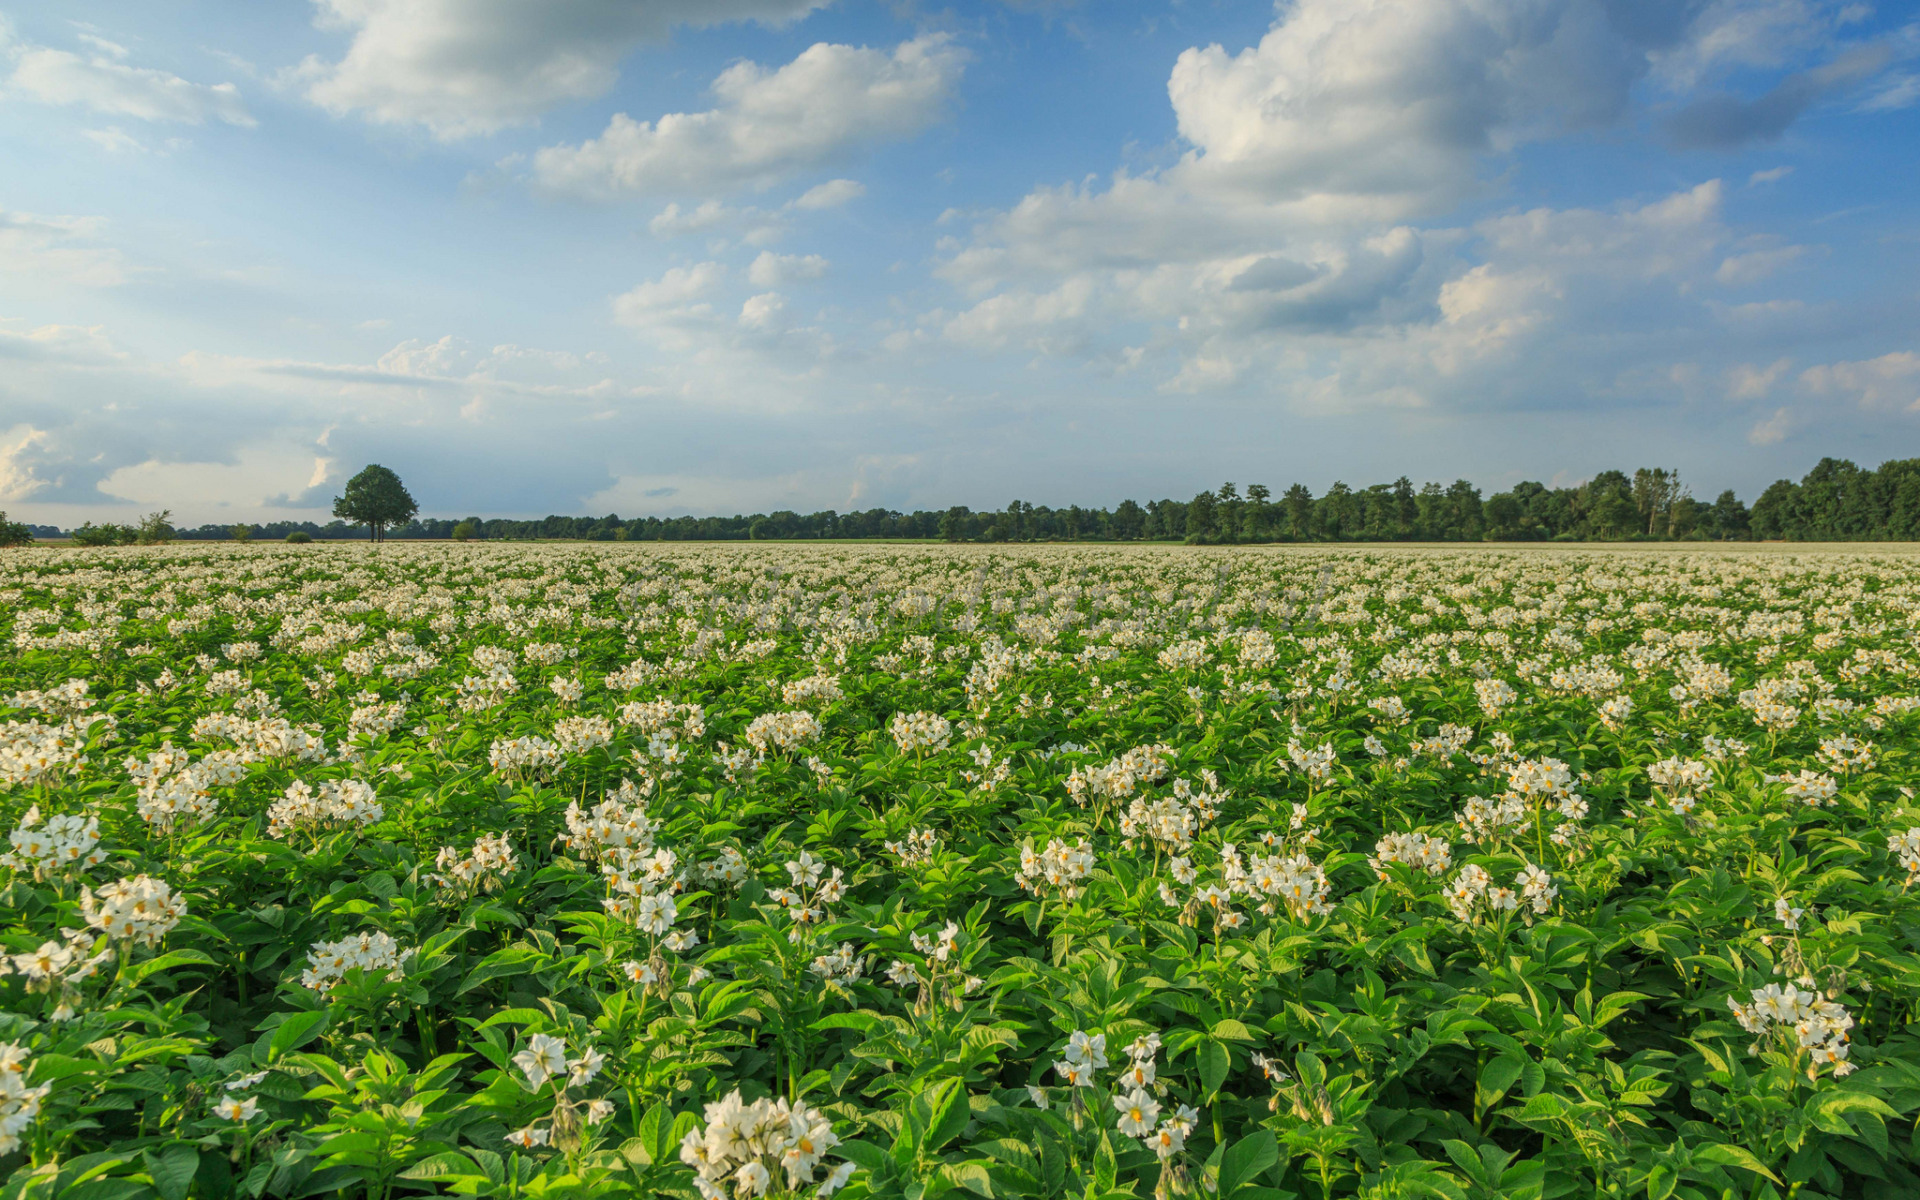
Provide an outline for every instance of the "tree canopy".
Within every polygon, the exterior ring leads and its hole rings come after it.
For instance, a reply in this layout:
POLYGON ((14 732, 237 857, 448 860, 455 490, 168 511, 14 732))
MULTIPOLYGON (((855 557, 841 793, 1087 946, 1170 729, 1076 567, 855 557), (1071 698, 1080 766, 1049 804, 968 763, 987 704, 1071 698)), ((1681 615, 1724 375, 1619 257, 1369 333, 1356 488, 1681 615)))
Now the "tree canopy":
POLYGON ((348 481, 343 495, 334 499, 333 516, 369 527, 371 541, 383 541, 386 528, 395 525, 403 525, 417 514, 419 507, 395 472, 378 464, 371 464, 348 481))

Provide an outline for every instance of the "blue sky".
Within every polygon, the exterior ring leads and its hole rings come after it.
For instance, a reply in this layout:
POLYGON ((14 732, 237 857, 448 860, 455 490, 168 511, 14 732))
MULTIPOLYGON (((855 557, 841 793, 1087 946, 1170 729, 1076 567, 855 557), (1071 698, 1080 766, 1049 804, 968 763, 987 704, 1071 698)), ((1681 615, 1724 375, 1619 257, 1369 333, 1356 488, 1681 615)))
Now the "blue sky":
POLYGON ((323 515, 347 475, 372 460, 399 470, 429 514, 656 513, 1120 501, 1239 484, 1470 478, 1490 490, 1527 478, 1570 484, 1610 466, 1673 465, 1702 493, 1757 490, 1830 454, 1870 464, 1920 450, 1920 13, 1906 5, 1806 0, 1301 0, 1280 4, 988 0, 944 6, 847 0, 352 0, 7 5, 0 0, 0 503, 17 518, 69 525, 167 507, 189 522, 323 515))

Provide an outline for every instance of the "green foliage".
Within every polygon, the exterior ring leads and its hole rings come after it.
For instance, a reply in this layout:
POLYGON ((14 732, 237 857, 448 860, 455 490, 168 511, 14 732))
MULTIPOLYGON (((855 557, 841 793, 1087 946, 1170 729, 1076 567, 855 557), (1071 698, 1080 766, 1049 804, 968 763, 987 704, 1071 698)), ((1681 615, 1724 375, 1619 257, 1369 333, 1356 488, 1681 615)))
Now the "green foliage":
POLYGON ((365 468, 348 481, 343 495, 336 497, 332 511, 334 516, 369 528, 372 540, 383 540, 386 527, 405 523, 417 515, 418 506, 397 475, 385 467, 375 464, 365 468))
POLYGON ((175 531, 170 522, 171 514, 168 509, 146 514, 132 529, 132 542, 141 545, 159 545, 172 541, 175 536, 175 531))
POLYGON ((90 547, 134 544, 138 537, 138 530, 134 527, 110 523, 99 525, 87 522, 72 531, 71 540, 77 546, 90 547))
MULTIPOLYGON (((1920 1192, 1920 941, 1914 564, 1901 555, 1374 552, 928 548, 391 547, 21 555, 0 563, 15 619, 0 677, 0 805, 15 853, 0 866, 0 1045, 6 1045, 0 1197, 693 1197, 766 1179, 768 1196, 1031 1197, 1843 1200, 1920 1192), (751 1113, 783 1156, 725 1136, 726 1113, 751 1113), (142 879, 133 927, 102 915, 142 879)), ((1215 538, 1272 494, 1229 486, 1208 494, 1215 538)))
POLYGON ((10 520, 4 511, 0 511, 0 547, 15 547, 29 545, 34 541, 33 533, 25 524, 10 520))

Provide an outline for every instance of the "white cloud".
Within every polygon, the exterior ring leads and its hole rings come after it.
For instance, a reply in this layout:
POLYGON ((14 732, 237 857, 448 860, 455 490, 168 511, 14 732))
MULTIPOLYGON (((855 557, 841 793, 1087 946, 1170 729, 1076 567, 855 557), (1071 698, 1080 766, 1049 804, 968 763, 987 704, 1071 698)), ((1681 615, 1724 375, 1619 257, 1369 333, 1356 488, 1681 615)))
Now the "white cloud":
POLYGON ((103 130, 84 130, 83 135, 109 154, 123 154, 146 153, 147 147, 136 138, 126 133, 117 127, 110 127, 103 130))
POLYGON ((1795 168, 1791 166, 1781 166, 1768 169, 1755 171, 1749 177, 1748 186, 1752 187, 1782 180, 1791 174, 1795 168))
POLYGON ((725 269, 720 263, 709 261, 686 267, 668 269, 659 279, 642 283, 614 299, 615 318, 623 324, 642 325, 650 323, 661 312, 688 311, 690 306, 697 306, 711 296, 725 275, 725 269))
POLYGON ((1666 276, 1709 259, 1725 235, 1719 221, 1724 188, 1719 180, 1712 180, 1637 207, 1629 206, 1614 212, 1586 209, 1555 210, 1543 208, 1481 222, 1476 228, 1493 254, 1599 275, 1643 280, 1666 276))
POLYGON ((743 304, 739 317, 739 324, 748 329, 764 332, 780 330, 786 325, 785 299, 779 292, 767 292, 749 297, 743 304))
POLYGON ((1807 391, 1817 396, 1855 399, 1863 408, 1920 411, 1920 353, 1901 351, 1886 354, 1869 360, 1831 363, 1810 367, 1800 375, 1800 382, 1807 391))
POLYGON ((1738 364, 1729 370, 1727 390, 1730 397, 1745 400, 1762 399, 1771 393, 1778 382, 1791 367, 1791 359, 1781 358, 1762 368, 1746 363, 1738 364))
POLYGON ((616 81, 620 61, 639 44, 663 40, 675 26, 704 27, 743 21, 783 24, 806 15, 827 0, 493 0, 315 0, 319 26, 352 32, 352 43, 337 63, 311 57, 300 69, 310 99, 336 113, 358 112, 378 123, 423 125, 441 138, 465 137, 531 123, 558 104, 600 96, 616 81))
POLYGON ((1479 159, 1535 137, 1612 120, 1625 109, 1631 84, 1648 69, 1646 40, 1590 0, 1301 0, 1283 7, 1280 19, 1258 45, 1231 56, 1218 45, 1184 51, 1173 68, 1168 88, 1180 132, 1197 150, 1186 166, 1219 175, 1224 185, 1247 188, 1270 200, 1317 201, 1313 207, 1364 219, 1389 220, 1443 211, 1477 189, 1479 159))
POLYGON ((793 208, 805 210, 820 210, 841 206, 864 195, 866 190, 864 184, 850 179, 836 179, 812 187, 791 203, 793 208))
POLYGON ((432 342, 416 339, 403 341, 381 356, 374 365, 377 371, 402 376, 449 378, 463 374, 469 369, 474 356, 470 346, 450 334, 432 342))
POLYGON ((328 482, 331 459, 314 457, 309 447, 282 439, 239 445, 223 460, 152 457, 114 469, 98 482, 98 490, 106 496, 148 507, 195 513, 201 521, 243 517, 272 519, 327 501, 324 496, 308 495, 328 482))
POLYGON ((0 358, 28 359, 82 363, 112 361, 125 356, 113 346, 100 326, 45 325, 23 332, 15 332, 0 327, 0 358))
POLYGON ((755 286, 772 289, 807 281, 817 280, 824 276, 829 266, 828 260, 818 255, 783 255, 764 250, 751 264, 748 271, 749 279, 755 286))
POLYGON ((68 216, 43 216, 0 209, 0 275, 47 279, 93 287, 113 287, 125 281, 126 269, 119 250, 88 244, 97 241, 106 224, 100 218, 68 216))
POLYGON ((788 230, 783 211, 770 211, 751 206, 729 206, 718 200, 708 200, 689 210, 676 203, 669 203, 648 222, 648 230, 659 237, 689 236, 722 233, 737 237, 750 245, 765 245, 777 240, 788 230))
POLYGON ((16 501, 24 499, 49 485, 36 474, 36 461, 49 439, 46 431, 27 425, 15 425, 0 436, 0 501, 16 501))
POLYGON ((745 61, 727 69, 712 84, 719 105, 704 112, 668 114, 651 123, 616 113, 603 135, 582 144, 545 147, 533 157, 533 179, 549 191, 588 197, 697 192, 768 186, 783 177, 829 165, 872 143, 909 136, 938 118, 960 75, 965 55, 943 35, 928 35, 902 44, 892 51, 819 42, 776 71, 745 61))
POLYGON ((1920 101, 1920 75, 1895 71, 1889 75, 1860 106, 1861 110, 1871 112, 1892 111, 1907 108, 1920 101))
POLYGON ((1703 79, 1743 68, 1775 68, 1828 41, 1841 27, 1850 24, 1844 7, 1822 0, 1710 0, 1678 3, 1657 0, 1642 7, 1641 17, 1665 21, 1685 34, 1652 51, 1656 77, 1671 90, 1690 89, 1703 79))
POLYGON ((1764 446, 1776 444, 1783 440, 1794 424, 1792 412, 1787 407, 1779 407, 1770 416, 1754 425, 1748 434, 1748 441, 1754 446, 1764 446))
POLYGON ((70 52, 46 47, 23 47, 16 50, 8 89, 48 104, 79 105, 97 112, 157 122, 200 124, 211 119, 246 128, 256 125, 234 84, 207 85, 197 84, 162 70, 132 67, 107 54, 86 58, 70 52))
POLYGON ((1787 245, 1730 255, 1722 261, 1715 273, 1715 278, 1721 283, 1733 286, 1743 286, 1762 280, 1805 254, 1808 247, 1797 245, 1787 245))

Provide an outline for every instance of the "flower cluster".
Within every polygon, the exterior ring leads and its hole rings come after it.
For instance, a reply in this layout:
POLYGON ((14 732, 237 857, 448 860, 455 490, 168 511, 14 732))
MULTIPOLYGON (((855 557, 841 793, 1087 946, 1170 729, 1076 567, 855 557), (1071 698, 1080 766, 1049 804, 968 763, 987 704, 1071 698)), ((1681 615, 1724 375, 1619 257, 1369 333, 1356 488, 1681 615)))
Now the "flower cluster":
POLYGON ((0 1044, 0 1154, 11 1154, 21 1146, 21 1136, 39 1115, 42 1102, 52 1089, 49 1083, 30 1088, 26 1083, 29 1072, 29 1055, 27 1049, 17 1043, 0 1044))
POLYGON ((1171 769, 1174 752, 1171 747, 1159 744, 1137 746, 1106 764, 1073 769, 1067 780, 1068 793, 1083 806, 1091 800, 1127 800, 1143 785, 1157 783, 1165 778, 1171 769))
POLYGON ((85 765, 87 760, 83 752, 87 736, 87 728, 94 722, 76 719, 52 724, 31 721, 21 722, 9 721, 0 727, 0 784, 9 787, 27 786, 85 765))
POLYGON ((1849 1058, 1851 1029, 1855 1022, 1845 1007, 1824 996, 1789 983, 1784 986, 1775 983, 1751 991, 1751 1004, 1742 1004, 1729 997, 1726 1005, 1744 1029, 1762 1038, 1777 1034, 1795 1052, 1809 1052, 1808 1078, 1816 1078, 1821 1068, 1830 1068, 1835 1076, 1844 1076, 1855 1069, 1849 1058))
POLYGON ((544 1033, 534 1033, 510 1061, 519 1071, 526 1087, 537 1094, 552 1084, 553 1109, 547 1126, 530 1125, 506 1134, 505 1141, 526 1150, 558 1140, 567 1145, 578 1137, 581 1125, 597 1125, 613 1114, 614 1104, 606 1099, 589 1099, 582 1105, 569 1091, 587 1087, 605 1069, 605 1055, 589 1044, 577 1056, 569 1057, 565 1039, 544 1033))
POLYGON ((804 928, 817 925, 826 919, 828 906, 840 900, 845 894, 845 875, 840 867, 829 868, 808 852, 802 851, 798 858, 784 864, 792 886, 769 889, 768 896, 783 908, 794 925, 788 936, 794 942, 801 941, 804 928))
POLYGON ((82 889, 82 913, 89 925, 102 931, 111 939, 129 941, 136 945, 157 945, 187 913, 186 901, 165 882, 144 874, 112 882, 97 889, 82 889))
POLYGON ((741 735, 760 757, 764 758, 773 753, 793 751, 818 739, 822 733, 822 726, 814 714, 801 710, 763 714, 753 719, 741 735))
POLYGON ((935 713, 924 712, 896 713, 888 723, 888 733, 902 754, 918 754, 946 749, 952 730, 950 722, 935 713))
POLYGON ((1832 777, 1804 768, 1796 774, 1765 774, 1765 781, 1770 784, 1782 784, 1787 796, 1807 806, 1817 808, 1834 804, 1838 791, 1838 784, 1832 777))
POLYGON ((1472 921, 1483 915, 1503 915, 1520 909, 1523 903, 1529 905, 1533 914, 1544 914, 1550 910, 1559 892, 1550 875, 1536 866, 1528 863, 1516 877, 1512 887, 1494 885, 1491 876, 1479 865, 1470 863, 1459 872, 1446 892, 1447 903, 1456 917, 1463 921, 1472 921))
POLYGON ((301 984, 314 991, 327 992, 343 981, 349 971, 384 972, 389 981, 402 979, 405 962, 415 954, 413 948, 402 949, 391 936, 382 931, 357 935, 330 942, 323 941, 314 944, 308 953, 309 967, 302 973, 301 984))
POLYGON ((1050 839, 1044 851, 1036 853, 1030 842, 1023 844, 1016 879, 1017 884, 1025 890, 1040 895, 1044 889, 1053 889, 1071 900, 1081 893, 1081 882, 1088 877, 1094 866, 1094 854, 1083 837, 1074 845, 1070 846, 1059 839, 1050 839))
POLYGON ((559 768, 565 760, 559 746, 545 738, 530 735, 511 739, 496 739, 490 746, 489 761, 494 772, 499 775, 519 779, 538 776, 559 768))
POLYGON ((256 1097, 242 1094, 256 1086, 267 1078, 268 1072, 260 1070, 223 1083, 221 1097, 214 1102, 213 1109, 215 1115, 231 1122, 244 1125, 259 1113, 259 1103, 256 1097))
POLYGON ((1452 866, 1451 845, 1447 840, 1417 832, 1387 834, 1377 841, 1374 855, 1368 858, 1368 864, 1382 880, 1389 877, 1388 865, 1398 863, 1433 876, 1444 874, 1452 866))
POLYGON ((497 890, 518 868, 518 855, 505 835, 483 835, 476 840, 470 853, 464 856, 454 847, 441 847, 436 857, 435 872, 426 876, 427 882, 462 896, 497 890))
POLYGON ((79 985, 94 976, 114 956, 111 948, 95 950, 95 937, 81 930, 61 929, 61 940, 48 940, 33 952, 0 957, 0 975, 9 970, 21 977, 30 993, 58 993, 60 998, 52 1015, 53 1020, 66 1020, 75 1015, 79 1000, 79 985))
MULTIPOLYGON (((600 716, 576 716, 562 719, 554 726, 552 747, 559 756, 577 758, 610 745, 614 737, 613 725, 605 718, 600 716)), ((543 761, 534 765, 542 769, 551 765, 543 761)))
POLYGON ((32 871, 38 879, 63 871, 88 868, 104 862, 108 856, 98 848, 100 839, 98 817, 60 814, 44 819, 37 804, 29 808, 9 837, 10 850, 0 855, 0 865, 16 870, 32 871))
POLYGON ((819 673, 814 675, 785 683, 781 690, 782 703, 792 707, 812 703, 826 704, 843 699, 843 694, 838 675, 819 673))
MULTIPOLYGON (((759 1197, 769 1193, 778 1171, 788 1192, 815 1185, 817 1169, 840 1141, 825 1114, 801 1101, 762 1099, 746 1104, 737 1089, 719 1101, 704 1106, 705 1125, 689 1131, 680 1146, 680 1159, 696 1171, 696 1184, 704 1200, 759 1197)), ((826 1197, 842 1188, 858 1167, 851 1161, 838 1163, 815 1187, 815 1196, 826 1197)))
POLYGON ((1888 836, 1888 847, 1908 874, 1904 885, 1910 886, 1920 878, 1920 827, 1911 827, 1903 833, 1895 833, 1888 836))
POLYGON ((360 780, 325 780, 315 789, 303 781, 294 781, 267 810, 269 837, 285 837, 297 833, 315 835, 333 829, 372 825, 383 818, 384 810, 372 786, 360 780))
POLYGON ((902 867, 911 868, 928 865, 940 846, 940 840, 934 831, 916 828, 911 830, 899 841, 888 841, 884 843, 886 850, 897 857, 902 867))

